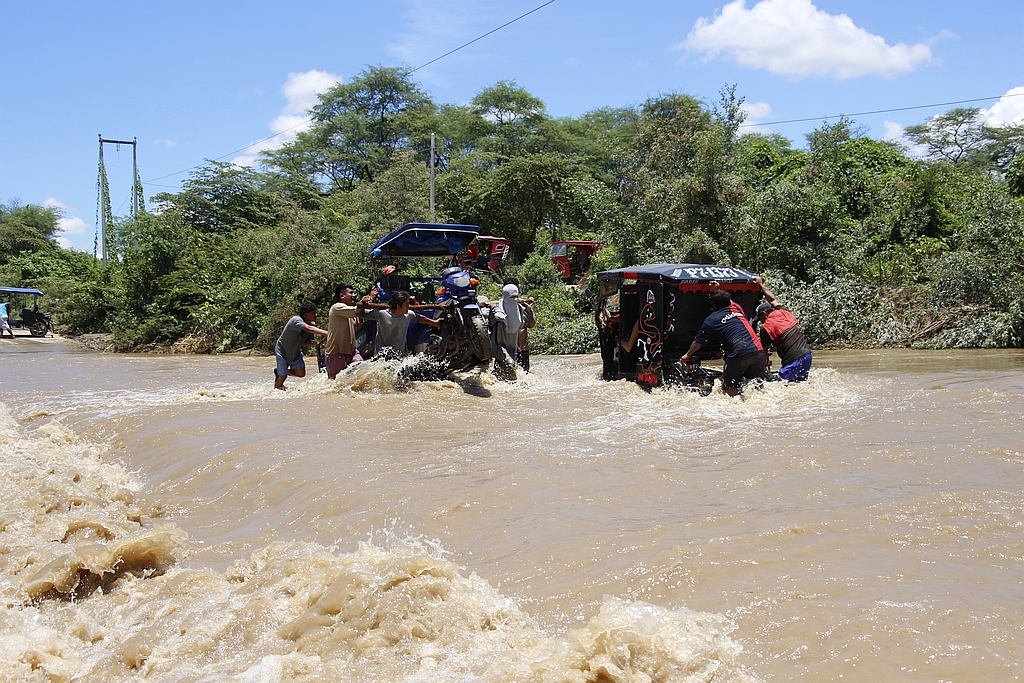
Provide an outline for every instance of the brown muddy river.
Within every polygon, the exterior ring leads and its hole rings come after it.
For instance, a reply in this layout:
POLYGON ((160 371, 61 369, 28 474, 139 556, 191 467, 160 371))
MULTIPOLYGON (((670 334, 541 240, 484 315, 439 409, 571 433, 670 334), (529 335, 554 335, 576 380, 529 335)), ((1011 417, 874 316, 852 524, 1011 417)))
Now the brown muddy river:
POLYGON ((269 358, 107 355, 78 349, 61 341, 0 341, 0 596, 0 678, 15 680, 294 681, 1018 681, 1024 669, 1024 351, 877 351, 817 352, 809 383, 785 387, 774 383, 742 400, 600 382, 598 357, 535 358, 533 374, 516 384, 497 383, 488 374, 395 389, 385 369, 368 364, 332 383, 324 375, 288 380, 288 393, 273 391, 269 358))

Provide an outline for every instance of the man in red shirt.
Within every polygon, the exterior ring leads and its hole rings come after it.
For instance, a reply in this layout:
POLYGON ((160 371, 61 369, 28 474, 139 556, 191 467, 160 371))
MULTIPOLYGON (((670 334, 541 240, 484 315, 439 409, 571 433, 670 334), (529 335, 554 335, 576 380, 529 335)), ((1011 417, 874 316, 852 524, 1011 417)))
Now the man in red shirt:
POLYGON ((762 278, 758 277, 754 280, 760 287, 767 300, 757 307, 755 317, 761 324, 760 336, 764 353, 765 367, 770 366, 770 346, 774 345, 780 357, 782 366, 779 371, 780 378, 789 382, 799 382, 807 379, 812 360, 811 349, 798 325, 796 317, 778 302, 778 298, 764 286, 762 278))

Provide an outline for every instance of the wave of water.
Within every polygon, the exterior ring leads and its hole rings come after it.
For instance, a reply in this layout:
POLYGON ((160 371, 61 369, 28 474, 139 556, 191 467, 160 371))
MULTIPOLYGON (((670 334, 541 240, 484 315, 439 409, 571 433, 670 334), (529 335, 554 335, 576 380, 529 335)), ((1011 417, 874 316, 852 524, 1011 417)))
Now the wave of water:
MULTIPOLYGON (((528 681, 756 681, 737 661, 741 646, 728 635, 735 627, 725 616, 607 598, 596 616, 564 637, 545 632, 517 603, 449 560, 438 544, 383 531, 346 554, 315 543, 275 541, 222 571, 181 565, 192 553, 191 541, 153 505, 125 467, 108 457, 107 445, 89 442, 56 422, 30 429, 14 420, 0 403, 0 452, 6 477, 0 480, 0 593, 5 601, 0 631, 0 669, 9 680, 149 680, 528 681)), ((326 389, 321 382, 309 382, 307 393, 326 389)), ((262 386, 239 390, 262 393, 262 386)))

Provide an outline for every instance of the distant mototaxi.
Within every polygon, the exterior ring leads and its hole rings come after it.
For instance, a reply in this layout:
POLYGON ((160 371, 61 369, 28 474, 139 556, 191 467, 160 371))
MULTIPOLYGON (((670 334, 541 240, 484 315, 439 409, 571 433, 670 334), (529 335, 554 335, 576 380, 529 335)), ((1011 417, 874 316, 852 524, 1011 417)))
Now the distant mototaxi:
POLYGON ((651 264, 598 272, 599 290, 595 319, 599 330, 604 380, 628 379, 648 388, 669 384, 690 388, 706 395, 722 372, 700 366, 700 362, 721 357, 721 349, 713 344, 705 344, 694 357, 696 365, 684 366, 678 362, 694 340, 705 318, 713 312, 711 301, 712 281, 717 281, 722 290, 729 292, 748 317, 752 317, 763 294, 754 273, 735 267, 703 264, 651 264), (629 339, 635 324, 638 328, 637 342, 629 353, 619 344, 629 339))
POLYGON ((20 309, 20 318, 14 318, 15 310, 8 311, 9 323, 12 328, 19 328, 28 329, 32 337, 44 337, 48 332, 53 336, 54 327, 51 314, 39 311, 38 300, 45 295, 42 291, 32 288, 10 287, 0 286, 0 300, 9 300, 11 295, 22 296, 34 296, 33 307, 20 309))

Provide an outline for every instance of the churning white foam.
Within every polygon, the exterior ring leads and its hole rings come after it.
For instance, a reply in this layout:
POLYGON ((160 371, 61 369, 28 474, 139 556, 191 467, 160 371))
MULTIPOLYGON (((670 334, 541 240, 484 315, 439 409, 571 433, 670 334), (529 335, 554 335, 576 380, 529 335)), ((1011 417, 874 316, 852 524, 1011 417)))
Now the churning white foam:
POLYGON ((513 600, 445 558, 438 544, 384 533, 343 553, 312 543, 276 541, 221 571, 180 565, 190 546, 181 529, 160 519, 162 511, 102 445, 90 443, 56 423, 29 431, 11 418, 0 403, 0 454, 6 473, 0 485, 4 513, 0 525, 0 592, 5 603, 0 629, 0 669, 9 680, 176 680, 499 681, 755 681, 738 662, 740 646, 727 635, 734 627, 725 617, 608 598, 587 625, 563 637, 548 633, 513 600))

